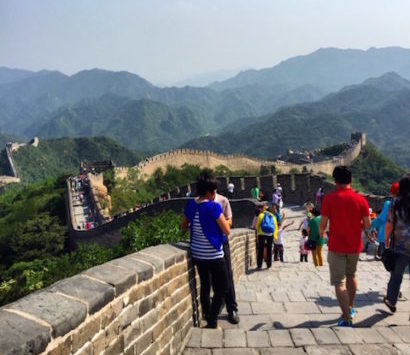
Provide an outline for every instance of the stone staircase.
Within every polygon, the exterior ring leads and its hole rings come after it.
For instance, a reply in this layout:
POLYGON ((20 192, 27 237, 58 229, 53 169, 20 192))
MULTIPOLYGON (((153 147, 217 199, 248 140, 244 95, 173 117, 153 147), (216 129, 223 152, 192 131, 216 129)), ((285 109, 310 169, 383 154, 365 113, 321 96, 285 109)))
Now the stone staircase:
MULTIPOLYGON (((242 276, 236 286, 237 299, 239 307, 240 322, 237 326, 228 323, 225 312, 220 317, 219 324, 222 329, 213 330, 194 328, 191 338, 184 351, 184 355, 214 355, 233 354, 237 355, 300 354, 410 354, 410 288, 409 273, 405 274, 401 290, 403 295, 397 306, 397 313, 391 314, 382 302, 389 276, 380 261, 375 261, 373 255, 361 254, 358 270, 359 288, 356 300, 357 315, 354 319, 354 328, 342 328, 336 326, 341 313, 333 289, 329 281, 329 274, 327 262, 323 267, 315 268, 310 255, 308 263, 300 263, 298 251, 300 232, 296 230, 303 215, 299 207, 284 209, 287 217, 296 221, 294 225, 285 231, 285 263, 274 262, 272 269, 252 270, 246 275, 242 276)), ((325 246, 324 259, 326 260, 327 251, 325 246)))

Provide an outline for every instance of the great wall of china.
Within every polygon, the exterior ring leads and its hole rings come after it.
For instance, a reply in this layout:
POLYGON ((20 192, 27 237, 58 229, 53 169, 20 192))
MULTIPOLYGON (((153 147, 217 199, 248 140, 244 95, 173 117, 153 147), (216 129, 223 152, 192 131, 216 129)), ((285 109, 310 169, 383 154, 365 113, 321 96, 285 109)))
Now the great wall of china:
MULTIPOLYGON (((215 153, 208 151, 201 151, 189 149, 181 149, 157 155, 146 159, 133 168, 137 169, 141 177, 145 179, 152 175, 158 169, 166 170, 167 166, 171 166, 179 168, 186 164, 197 165, 214 169, 222 164, 231 170, 244 170, 258 175, 262 166, 275 166, 282 174, 287 174, 295 170, 300 171, 304 170, 316 174, 323 173, 331 176, 334 166, 341 165, 350 165, 359 155, 363 147, 366 143, 366 135, 358 132, 352 134, 350 148, 345 151, 340 155, 336 157, 318 162, 307 164, 295 164, 277 160, 262 160, 239 154, 237 155, 224 155, 215 153)), ((128 174, 129 168, 120 167, 115 169, 117 178, 126 178, 128 174)))

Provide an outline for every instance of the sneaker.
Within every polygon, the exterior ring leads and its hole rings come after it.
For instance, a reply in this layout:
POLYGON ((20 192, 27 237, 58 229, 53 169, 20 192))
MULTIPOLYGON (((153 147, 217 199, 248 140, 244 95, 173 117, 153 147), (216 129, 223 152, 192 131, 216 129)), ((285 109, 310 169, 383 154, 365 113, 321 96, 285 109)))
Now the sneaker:
POLYGON ((337 324, 337 326, 342 327, 351 327, 353 326, 352 319, 347 320, 341 319, 340 319, 337 324))
POLYGON ((349 307, 350 318, 353 319, 357 313, 355 309, 353 307, 349 307))
POLYGON ((237 311, 232 311, 234 312, 229 312, 228 315, 228 321, 232 324, 238 324, 240 321, 239 316, 237 311))
POLYGON ((383 301, 384 303, 389 309, 392 313, 396 312, 396 306, 392 305, 388 299, 386 298, 388 297, 383 297, 383 301))

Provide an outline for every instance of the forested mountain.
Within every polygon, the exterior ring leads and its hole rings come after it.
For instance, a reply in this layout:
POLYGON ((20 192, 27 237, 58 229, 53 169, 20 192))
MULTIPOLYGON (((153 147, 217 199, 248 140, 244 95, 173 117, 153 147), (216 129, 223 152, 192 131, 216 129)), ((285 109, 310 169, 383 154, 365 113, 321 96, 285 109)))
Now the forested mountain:
POLYGON ((254 84, 267 85, 276 85, 281 84, 296 88, 305 85, 312 85, 328 93, 340 89, 345 86, 361 82, 370 77, 376 77, 388 72, 393 71, 410 80, 410 49, 394 47, 386 48, 371 48, 366 50, 327 48, 322 48, 310 54, 291 58, 271 68, 244 71, 232 78, 224 81, 213 83, 210 87, 220 91, 229 88, 236 88, 254 84))
POLYGON ((34 72, 26 70, 16 69, 12 69, 5 67, 0 67, 0 84, 3 84, 12 82, 20 80, 28 77, 33 75, 35 73, 34 72))
POLYGON ((134 100, 112 95, 106 95, 97 99, 87 99, 75 105, 61 109, 50 119, 41 125, 34 125, 25 133, 46 138, 61 137, 88 137, 105 135, 128 147, 141 151, 161 151, 171 149, 180 145, 188 139, 197 136, 202 132, 201 119, 186 107, 174 108, 146 99, 134 100))
POLYGON ((29 145, 21 147, 18 151, 13 154, 14 160, 23 183, 36 182, 43 180, 50 177, 56 177, 63 174, 73 174, 78 173, 81 161, 86 161, 91 162, 105 160, 111 160, 118 166, 135 166, 142 157, 142 155, 129 150, 111 139, 103 137, 95 138, 78 138, 72 139, 66 138, 40 141, 37 147, 29 145))
POLYGON ((410 82, 393 73, 388 73, 378 78, 367 80, 361 84, 345 88, 337 93, 328 96, 314 103, 300 104, 284 108, 275 113, 258 118, 255 123, 247 124, 242 120, 237 123, 243 128, 239 130, 229 130, 230 126, 220 135, 213 137, 204 137, 188 142, 184 147, 214 150, 223 153, 237 153, 242 152, 247 154, 270 158, 283 153, 289 148, 294 149, 308 149, 332 144, 340 141, 347 140, 351 132, 358 130, 367 133, 368 137, 382 150, 408 167, 410 166, 410 154, 398 158, 391 149, 392 144, 410 153, 409 141, 410 131, 410 82))

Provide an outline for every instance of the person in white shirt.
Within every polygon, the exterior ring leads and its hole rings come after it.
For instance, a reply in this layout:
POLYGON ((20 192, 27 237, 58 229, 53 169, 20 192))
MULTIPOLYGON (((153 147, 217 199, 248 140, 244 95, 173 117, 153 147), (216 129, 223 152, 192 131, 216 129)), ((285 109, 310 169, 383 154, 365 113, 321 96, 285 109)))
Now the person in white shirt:
POLYGON ((235 187, 233 183, 232 182, 229 182, 228 186, 227 184, 227 197, 230 199, 232 199, 234 195, 234 187, 235 187))
POLYGON ((279 259, 282 263, 284 260, 284 230, 295 223, 293 221, 281 227, 278 230, 278 237, 276 241, 274 241, 274 252, 273 250, 274 256, 274 261, 279 261, 279 259))

